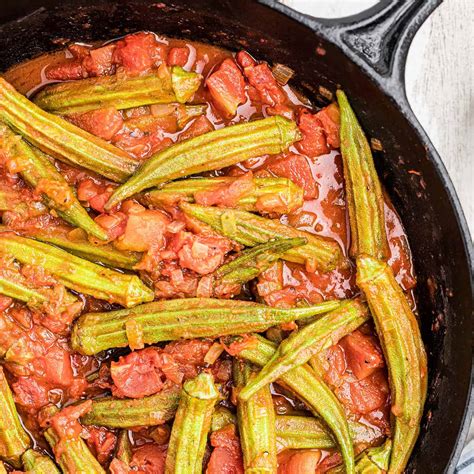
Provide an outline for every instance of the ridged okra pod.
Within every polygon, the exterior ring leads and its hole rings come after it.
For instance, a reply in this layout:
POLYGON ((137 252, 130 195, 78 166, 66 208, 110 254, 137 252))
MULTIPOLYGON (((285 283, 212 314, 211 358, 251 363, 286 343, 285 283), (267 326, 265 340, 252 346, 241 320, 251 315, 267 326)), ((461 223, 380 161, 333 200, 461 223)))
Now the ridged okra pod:
POLYGON ((138 399, 101 398, 93 401, 91 410, 81 417, 81 422, 86 425, 93 425, 104 426, 110 428, 130 428, 138 426, 153 426, 162 424, 174 417, 179 403, 180 391, 176 386, 162 391, 154 395, 138 399))
MULTIPOLYGON (((286 178, 252 178, 252 187, 240 197, 237 200, 234 207, 245 211, 258 212, 260 208, 260 204, 273 198, 277 198, 279 205, 277 209, 279 213, 289 213, 301 207, 303 203, 303 190, 292 181, 286 178)), ((231 177, 217 177, 213 178, 200 178, 180 180, 168 183, 157 189, 152 190, 146 193, 142 198, 144 202, 150 205, 157 205, 170 204, 178 202, 194 202, 196 193, 218 189, 223 186, 230 186, 239 178, 231 177)))
MULTIPOLYGON (((354 474, 354 456, 353 441, 343 408, 334 394, 321 378, 308 364, 304 364, 284 374, 279 381, 292 390, 310 409, 316 416, 321 417, 330 429, 337 442, 342 455, 347 473, 354 474)), ((276 345, 260 336, 256 335, 239 350, 237 356, 261 367, 267 364, 277 349, 276 345)), ((226 344, 241 340, 241 338, 225 338, 226 344)))
POLYGON ((0 150, 10 162, 15 162, 15 167, 26 183, 39 192, 43 197, 44 202, 48 207, 57 211, 58 215, 70 224, 81 228, 91 235, 102 240, 107 240, 107 232, 94 221, 80 203, 72 189, 61 174, 40 150, 33 150, 21 137, 17 135, 8 127, 0 123, 0 150))
POLYGON ((337 96, 341 118, 341 151, 343 159, 345 186, 350 220, 351 234, 351 255, 355 257, 361 254, 371 255, 376 258, 383 259, 389 257, 389 250, 385 227, 384 206, 384 200, 382 190, 375 167, 369 143, 354 113, 344 92, 339 90, 337 96))
POLYGON ((60 472, 50 457, 42 454, 32 449, 29 449, 22 455, 23 469, 30 474, 59 474, 60 472))
POLYGON ((211 374, 203 372, 193 379, 184 383, 178 409, 173 425, 167 453, 165 468, 165 474, 198 474, 202 472, 203 459, 211 424, 214 407, 219 397, 219 393, 215 385, 211 374))
POLYGON ((130 464, 133 455, 131 442, 130 440, 129 433, 127 429, 121 429, 117 437, 117 442, 115 452, 115 457, 119 460, 123 462, 128 466, 130 464))
POLYGON ((86 168, 117 182, 124 182, 137 168, 138 163, 125 152, 103 140, 79 128, 60 117, 44 111, 15 90, 8 82, 0 77, 0 119, 31 143, 44 152, 61 161, 86 168))
POLYGON ((303 238, 307 240, 306 244, 289 250, 283 254, 282 258, 289 261, 305 264, 308 270, 315 270, 328 271, 345 264, 344 256, 337 242, 327 238, 305 232, 283 224, 279 221, 258 216, 249 212, 232 209, 225 209, 214 207, 199 206, 194 204, 182 203, 181 208, 186 214, 200 220, 209 225, 217 232, 243 245, 251 247, 278 238, 303 238))
POLYGON ((0 458, 16 467, 21 467, 21 455, 31 446, 31 441, 21 422, 16 408, 11 390, 2 367, 0 367, 0 454, 0 458))
POLYGON ((52 275, 67 288, 128 307, 147 301, 153 300, 154 296, 153 291, 144 285, 136 275, 123 274, 88 261, 70 254, 62 249, 31 239, 19 236, 10 232, 0 232, 0 253, 11 256, 21 263, 42 267, 47 272, 52 275))
MULTIPOLYGON (((244 462, 244 469, 246 474, 274 474, 277 470, 277 452, 276 445, 275 412, 270 387, 265 386, 246 401, 238 400, 237 409, 237 415, 240 438, 244 462)), ((234 358, 233 367, 233 379, 237 389, 244 387, 252 378, 255 373, 249 363, 234 358)))
POLYGON ((340 307, 327 314, 322 316, 315 321, 300 329, 291 333, 289 337, 282 341, 271 359, 251 381, 240 392, 239 399, 248 400, 258 391, 265 386, 275 381, 292 369, 308 362, 313 356, 335 344, 343 337, 356 329, 369 319, 368 307, 358 299, 344 302, 340 307))
POLYGON ((185 70, 179 66, 173 66, 171 72, 171 78, 172 88, 178 102, 183 104, 190 100, 198 89, 202 82, 203 76, 197 73, 185 70))
POLYGON ((207 171, 219 169, 232 165, 250 158, 266 154, 277 154, 285 150, 300 137, 296 123, 280 116, 274 116, 268 118, 221 128, 173 145, 155 154, 145 162, 135 174, 126 183, 115 190, 105 207, 110 209, 123 200, 132 195, 144 190, 175 179, 207 171))
POLYGON ((109 348, 133 346, 138 338, 142 344, 152 344, 163 341, 221 336, 235 334, 240 334, 250 331, 263 331, 274 325, 310 317, 336 308, 340 303, 336 301, 328 301, 312 306, 287 309, 274 308, 248 301, 234 301, 205 298, 191 298, 159 301, 139 306, 129 310, 121 310, 102 313, 87 313, 75 321, 71 336, 71 344, 74 349, 83 354, 92 355, 109 348))
POLYGON ((357 283, 366 296, 374 321, 388 367, 391 396, 393 424, 393 443, 389 473, 402 473, 418 436, 427 388, 427 359, 418 323, 401 288, 398 284, 391 269, 385 262, 369 256, 362 255, 357 260, 357 283))
POLYGON ((237 420, 235 414, 227 408, 221 406, 217 406, 214 411, 212 418, 211 431, 214 432, 219 430, 230 424, 237 425, 237 420))

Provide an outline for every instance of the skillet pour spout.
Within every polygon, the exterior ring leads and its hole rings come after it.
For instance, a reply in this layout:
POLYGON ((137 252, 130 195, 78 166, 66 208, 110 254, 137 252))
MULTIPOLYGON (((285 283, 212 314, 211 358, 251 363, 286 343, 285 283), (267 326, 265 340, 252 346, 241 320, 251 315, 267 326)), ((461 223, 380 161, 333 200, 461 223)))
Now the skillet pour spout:
POLYGON ((45 52, 57 50, 67 41, 100 41, 142 30, 150 30, 160 34, 212 43, 235 51, 244 48, 258 58, 287 65, 297 73, 291 83, 319 105, 326 105, 328 92, 334 94, 339 86, 346 91, 368 137, 380 140, 383 150, 375 155, 377 168, 385 187, 401 217, 409 237, 417 276, 416 300, 423 336, 429 355, 429 388, 421 434, 408 467, 407 472, 432 473, 453 472, 468 429, 474 403, 470 404, 472 356, 471 342, 472 326, 472 245, 467 225, 451 182, 437 152, 412 112, 405 95, 404 68, 409 45, 418 28, 432 11, 440 4, 441 0, 404 0, 382 1, 373 8, 355 16, 338 20, 324 20, 303 15, 273 0, 164 0, 158 3, 147 0, 3 0, 0 16, 0 71, 45 52))

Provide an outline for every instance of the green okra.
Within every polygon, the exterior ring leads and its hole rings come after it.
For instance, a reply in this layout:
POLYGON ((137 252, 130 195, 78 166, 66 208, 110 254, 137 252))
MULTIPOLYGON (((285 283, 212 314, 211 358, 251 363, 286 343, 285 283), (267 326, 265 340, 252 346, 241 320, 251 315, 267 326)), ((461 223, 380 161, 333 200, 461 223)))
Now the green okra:
POLYGON ((115 457, 126 464, 128 466, 132 460, 133 452, 128 430, 122 429, 119 433, 117 437, 117 442, 115 452, 115 457))
POLYGON ((302 238, 296 238, 292 239, 278 239, 244 250, 237 258, 219 267, 213 274, 215 284, 242 284, 255 278, 267 269, 287 251, 293 248, 306 244, 306 240, 302 238))
POLYGON ((31 441, 21 422, 16 408, 11 390, 2 367, 0 367, 0 454, 0 458, 16 467, 20 467, 21 463, 21 455, 31 446, 31 441))
POLYGON ((171 74, 171 78, 172 88, 179 103, 185 103, 191 99, 194 94, 199 88, 202 82, 203 76, 200 74, 193 72, 189 72, 178 66, 173 66, 171 74))
POLYGON ((184 383, 178 409, 173 425, 166 458, 165 474, 198 474, 202 472, 203 459, 211 424, 214 407, 219 397, 219 392, 214 383, 213 375, 203 372, 193 379, 184 383))
POLYGON ((8 474, 4 464, 1 460, 0 463, 0 474, 8 474))
MULTIPOLYGON (((280 382, 291 389, 310 409, 315 416, 322 418, 329 428, 337 442, 342 455, 347 473, 354 474, 354 453, 352 435, 343 408, 334 394, 317 373, 306 363, 282 375, 280 382)), ((255 336, 244 344, 236 356, 261 367, 265 366, 275 353, 277 346, 259 335, 255 336)), ((224 338, 225 343, 242 341, 242 337, 224 338)))
POLYGON ((389 473, 399 473, 403 472, 419 433, 420 425, 427 389, 427 359, 418 323, 402 290, 398 284, 390 267, 385 262, 369 256, 363 255, 357 258, 357 283, 365 295, 372 314, 388 367, 391 396, 393 425, 392 451, 390 460, 389 473))
MULTIPOLYGON (((246 401, 238 400, 237 409, 237 415, 240 438, 244 462, 244 469, 246 474, 271 474, 277 472, 277 456, 275 420, 275 412, 270 386, 265 386, 246 401)), ((235 359, 233 365, 233 375, 234 383, 238 389, 247 385, 255 373, 249 363, 235 359)))
POLYGON ((41 454, 33 449, 29 449, 23 454, 21 458, 23 463, 24 470, 30 474, 59 474, 60 472, 50 457, 46 455, 41 454))
POLYGON ((47 301, 47 297, 43 294, 33 289, 31 289, 24 285, 23 282, 19 282, 2 275, 0 278, 0 294, 16 299, 25 303, 32 308, 36 308, 43 303, 47 301))
POLYGON ((177 387, 172 387, 150 396, 136 399, 101 398, 93 400, 91 410, 81 417, 81 423, 88 425, 93 425, 104 426, 110 428, 132 428, 138 426, 154 426, 162 424, 174 417, 179 403, 180 391, 177 387))
POLYGON ((0 119, 16 132, 45 153, 61 161, 86 168, 117 182, 123 182, 134 172, 138 165, 126 152, 68 122, 64 119, 44 111, 15 90, 8 82, 0 77, 0 119))
POLYGON ((136 275, 125 274, 93 263, 73 255, 59 248, 31 239, 19 236, 10 232, 0 232, 0 253, 11 256, 21 263, 42 267, 47 272, 52 275, 67 288, 128 307, 147 301, 152 301, 154 297, 153 291, 144 285, 136 275))
POLYGON ((207 171, 219 169, 232 165, 250 158, 267 154, 277 154, 284 151, 294 142, 299 139, 300 135, 296 123, 280 116, 273 116, 268 118, 221 128, 175 144, 155 154, 145 162, 135 174, 123 185, 116 189, 106 204, 105 208, 110 209, 123 200, 132 195, 147 189, 175 179, 207 171))
MULTIPOLYGON (((303 205, 303 189, 298 186, 289 179, 285 178, 252 178, 253 185, 251 189, 238 198, 235 204, 236 208, 247 211, 258 212, 260 203, 275 196, 281 205, 274 211, 280 213, 289 213, 299 208, 303 205)), ((203 191, 211 191, 222 186, 229 186, 239 178, 233 177, 216 177, 212 178, 199 178, 179 180, 168 183, 157 189, 152 190, 144 194, 142 200, 149 205, 160 205, 178 202, 194 202, 194 198, 195 194, 203 191)))
POLYGON ((44 201, 47 206, 57 211, 58 215, 70 224, 81 228, 91 235, 102 240, 108 240, 107 232, 92 219, 77 198, 73 190, 55 167, 40 150, 33 150, 21 137, 17 135, 8 127, 0 123, 0 150, 11 160, 15 160, 19 168, 19 172, 23 179, 34 189, 41 189, 44 201), (51 189, 49 193, 42 188, 51 189))
POLYGON ((139 306, 129 310, 121 310, 102 313, 88 313, 77 319, 72 329, 71 342, 73 349, 83 354, 92 355, 110 348, 130 346, 128 327, 133 324, 135 337, 137 331, 143 344, 152 344, 163 341, 209 337, 209 338, 235 334, 240 334, 250 331, 263 331, 274 325, 306 318, 332 310, 340 305, 340 301, 327 301, 313 306, 285 309, 271 307, 247 301, 204 298, 190 298, 159 301, 139 306))
POLYGON ((343 161, 345 184, 351 231, 351 253, 353 257, 364 254, 383 259, 388 258, 389 250, 385 227, 384 204, 382 188, 377 175, 369 143, 354 113, 344 92, 339 90, 337 96, 341 118, 341 150, 343 161))
POLYGON ((341 249, 337 242, 327 238, 309 233, 283 224, 278 220, 269 219, 244 211, 214 207, 199 206, 194 204, 182 203, 181 208, 188 215, 198 219, 209 225, 217 232, 243 245, 252 247, 258 244, 265 243, 272 239, 281 238, 303 238, 307 240, 306 244, 289 250, 282 255, 283 259, 294 262, 306 264, 307 269, 317 269, 323 271, 329 271, 346 263, 341 249))
POLYGON ((230 424, 235 425, 237 424, 236 415, 229 410, 229 409, 222 406, 217 406, 214 411, 212 418, 211 431, 214 432, 219 430, 230 424))
POLYGON ((338 308, 327 314, 322 316, 315 321, 300 329, 291 333, 289 337, 282 341, 274 355, 258 374, 240 391, 239 398, 243 400, 248 400, 257 392, 294 368, 306 363, 315 355, 335 344, 343 337, 356 329, 370 318, 367 306, 359 300, 355 299, 344 303, 338 308))

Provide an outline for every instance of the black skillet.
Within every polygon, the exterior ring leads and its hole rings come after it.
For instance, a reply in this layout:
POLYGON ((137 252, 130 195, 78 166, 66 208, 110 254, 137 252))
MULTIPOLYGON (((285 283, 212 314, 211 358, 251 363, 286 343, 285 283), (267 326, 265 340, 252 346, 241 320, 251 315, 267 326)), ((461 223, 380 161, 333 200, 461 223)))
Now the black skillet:
POLYGON ((261 4, 251 0, 74 0, 0 0, 0 71, 43 52, 55 50, 64 39, 88 41, 108 39, 139 30, 150 30, 161 34, 204 41, 235 50, 246 48, 258 58, 286 64, 297 72, 293 84, 322 106, 326 101, 327 90, 334 92, 337 86, 345 89, 368 135, 381 141, 384 151, 376 155, 377 166, 385 186, 402 218, 409 237, 418 278, 417 300, 425 342, 429 352, 429 392, 421 434, 408 467, 408 472, 429 473, 453 472, 472 416, 472 402, 469 409, 472 358, 471 341, 472 317, 472 249, 468 228, 453 187, 438 154, 413 114, 407 101, 404 84, 404 68, 409 45, 418 28, 442 0, 401 0, 383 1, 373 8, 353 17, 336 20, 322 20, 298 13, 272 0, 262 0, 261 4))

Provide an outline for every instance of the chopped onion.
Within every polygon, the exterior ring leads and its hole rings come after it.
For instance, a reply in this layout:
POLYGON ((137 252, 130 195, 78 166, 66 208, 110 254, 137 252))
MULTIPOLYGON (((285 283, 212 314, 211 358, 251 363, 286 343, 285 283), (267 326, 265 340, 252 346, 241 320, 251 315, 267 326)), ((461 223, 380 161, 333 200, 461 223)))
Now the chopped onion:
POLYGON ((280 85, 286 85, 289 81, 294 75, 295 73, 296 72, 287 66, 279 63, 276 63, 273 67, 272 72, 275 78, 280 85))
POLYGON ((212 345, 206 354, 204 358, 204 362, 207 364, 211 365, 215 363, 224 350, 224 348, 222 344, 216 342, 212 344, 212 345))

